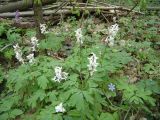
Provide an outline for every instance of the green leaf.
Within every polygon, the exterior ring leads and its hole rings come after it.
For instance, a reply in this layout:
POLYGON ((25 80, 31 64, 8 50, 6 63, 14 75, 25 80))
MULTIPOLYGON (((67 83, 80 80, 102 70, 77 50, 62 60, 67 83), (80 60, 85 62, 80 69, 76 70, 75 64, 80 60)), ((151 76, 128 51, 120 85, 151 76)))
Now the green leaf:
POLYGON ((82 111, 85 109, 85 103, 84 98, 82 92, 78 92, 74 94, 70 97, 69 104, 71 106, 76 106, 77 110, 82 111), (78 102, 77 103, 77 101, 78 101, 78 102))
POLYGON ((64 38, 62 37, 58 37, 53 34, 49 34, 49 35, 46 40, 41 41, 39 44, 39 48, 44 49, 50 49, 56 51, 58 51, 62 46, 62 41, 64 41, 64 38))
POLYGON ((49 97, 49 101, 52 101, 50 102, 55 101, 57 100, 56 94, 58 93, 55 91, 51 91, 53 92, 50 92, 46 95, 49 97))
POLYGON ((38 99, 39 98, 41 102, 45 97, 46 95, 44 90, 37 90, 34 94, 34 96, 38 99))
POLYGON ((147 1, 145 0, 141 0, 139 4, 140 8, 143 10, 145 10, 147 6, 147 1))
POLYGON ((13 50, 11 49, 9 50, 8 50, 4 52, 4 56, 9 59, 11 59, 14 54, 13 50))
POLYGON ((0 37, 6 30, 6 29, 3 24, 1 25, 0 26, 0 37))
POLYGON ((153 80, 141 80, 141 81, 137 83, 138 88, 139 87, 141 87, 145 88, 145 91, 148 90, 152 91, 154 93, 160 94, 160 88, 158 84, 159 83, 153 80))
POLYGON ((8 96, 6 97, 0 101, 0 113, 10 110, 13 105, 17 103, 18 103, 19 97, 20 96, 8 96))
POLYGON ((37 116, 38 120, 53 120, 53 116, 51 111, 49 110, 45 110, 47 109, 43 110, 39 113, 41 114, 37 116))
POLYGON ((8 120, 9 118, 9 114, 8 113, 4 113, 0 115, 0 119, 3 120, 8 120))
POLYGON ((27 101, 28 105, 32 107, 32 108, 36 107, 38 100, 41 101, 45 98, 46 95, 44 90, 40 89, 36 91, 36 93, 35 91, 31 97, 30 95, 30 97, 27 101))
POLYGON ((48 79, 43 75, 37 78, 38 84, 42 89, 46 89, 47 87, 48 82, 49 83, 48 79))
POLYGON ((80 115, 79 111, 75 110, 71 110, 67 113, 71 116, 76 116, 76 117, 80 116, 80 115))
POLYGON ((86 101, 92 104, 94 104, 94 100, 92 96, 86 91, 83 91, 84 99, 85 97, 86 101))
POLYGON ((113 115, 114 119, 116 120, 120 120, 120 118, 118 112, 114 112, 113 115))
POLYGON ((9 113, 11 114, 9 114, 11 118, 14 118, 19 115, 23 114, 23 111, 19 109, 14 109, 9 113))
MULTIPOLYGON (((63 120, 62 116, 58 114, 54 114, 52 120, 63 120)), ((46 119, 45 118, 45 120, 46 120, 46 119)))
POLYGON ((37 101, 37 97, 34 96, 30 97, 27 101, 28 105, 32 107, 32 108, 36 107, 37 102, 35 101, 37 101))
POLYGON ((73 74, 68 77, 69 80, 68 80, 61 85, 63 86, 60 86, 60 88, 68 90, 68 88, 74 87, 78 87, 78 81, 77 83, 78 77, 78 75, 77 74, 73 74))
POLYGON ((116 120, 113 116, 112 114, 108 113, 101 113, 99 120, 116 120))
MULTIPOLYGON (((88 80, 87 83, 88 83, 90 88, 94 88, 98 87, 98 85, 95 81, 94 83, 94 80, 88 80)), ((99 81, 99 78, 98 79, 99 81)), ((97 80, 97 79, 96 78, 96 80, 97 80)))
POLYGON ((131 60, 132 62, 132 58, 127 52, 123 51, 114 52, 109 50, 105 55, 105 61, 104 59, 102 64, 103 66, 103 71, 105 68, 105 70, 110 72, 114 72, 119 69, 123 67, 123 65, 124 65, 130 62, 131 60))
POLYGON ((7 31, 7 39, 12 42, 14 41, 18 41, 16 40, 20 39, 20 34, 13 32, 12 34, 12 30, 8 30, 10 31, 7 31))

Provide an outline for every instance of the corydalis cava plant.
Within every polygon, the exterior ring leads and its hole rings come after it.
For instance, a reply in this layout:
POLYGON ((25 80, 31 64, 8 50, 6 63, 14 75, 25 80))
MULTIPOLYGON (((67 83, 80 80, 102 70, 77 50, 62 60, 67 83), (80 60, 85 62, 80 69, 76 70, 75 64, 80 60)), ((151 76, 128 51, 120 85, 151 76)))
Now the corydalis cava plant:
POLYGON ((24 64, 24 59, 22 57, 22 52, 18 44, 17 42, 17 44, 12 47, 14 47, 14 51, 16 55, 16 59, 23 64, 24 64))
POLYGON ((32 37, 31 40, 32 47, 31 47, 33 52, 36 51, 36 47, 40 44, 38 44, 38 39, 36 37, 32 37))
POLYGON ((58 112, 63 112, 61 113, 65 112, 65 108, 64 108, 62 103, 58 104, 60 105, 55 106, 55 110, 58 114, 58 112))
POLYGON ((53 79, 51 79, 57 82, 61 82, 62 80, 66 80, 68 76, 68 73, 64 72, 62 72, 62 67, 55 67, 55 75, 53 79))
POLYGON ((97 61, 98 57, 97 58, 96 54, 92 53, 92 55, 88 58, 89 62, 89 64, 87 65, 90 72, 91 77, 95 71, 98 71, 96 69, 98 65, 97 61))
POLYGON ((46 30, 46 24, 40 24, 40 29, 42 34, 44 34, 48 33, 46 30))
POLYGON ((29 63, 33 63, 35 61, 34 56, 34 54, 32 53, 28 55, 27 58, 29 61, 29 63))
POLYGON ((76 30, 75 33, 77 34, 75 34, 77 41, 77 43, 82 44, 83 44, 82 37, 83 37, 82 34, 82 29, 80 28, 76 30))
POLYGON ((126 43, 125 40, 120 40, 119 42, 120 46, 123 46, 121 47, 125 46, 126 43))
POLYGON ((114 39, 119 29, 119 28, 118 24, 115 24, 113 25, 109 27, 108 26, 108 30, 109 36, 106 38, 105 43, 107 43, 110 47, 114 46, 114 39))

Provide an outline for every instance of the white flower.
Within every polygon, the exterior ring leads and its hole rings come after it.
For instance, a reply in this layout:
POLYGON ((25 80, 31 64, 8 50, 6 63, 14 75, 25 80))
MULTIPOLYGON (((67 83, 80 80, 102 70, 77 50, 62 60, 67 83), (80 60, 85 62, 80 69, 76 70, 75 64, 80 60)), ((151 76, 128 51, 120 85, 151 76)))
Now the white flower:
POLYGON ((55 111, 58 112, 65 112, 65 110, 62 103, 58 104, 60 105, 55 106, 55 111))
POLYGON ((113 47, 114 45, 114 40, 113 42, 109 42, 108 45, 109 47, 113 47))
POLYGON ((108 30, 109 36, 105 39, 105 43, 107 43, 110 47, 114 46, 114 39, 119 29, 118 24, 115 24, 113 25, 109 27, 108 26, 108 30))
POLYGON ((109 34, 110 35, 114 37, 115 37, 119 29, 118 24, 115 24, 113 25, 108 28, 109 34))
POLYGON ((16 57, 19 61, 20 62, 24 64, 24 59, 22 57, 22 53, 20 52, 21 53, 16 53, 16 57))
POLYGON ((48 33, 46 30, 46 24, 40 24, 40 29, 42 34, 48 33))
POLYGON ((120 40, 119 44, 121 45, 119 46, 125 46, 125 40, 120 40))
POLYGON ((132 45, 128 43, 128 47, 132 47, 134 45, 132 45))
POLYGON ((28 55, 27 58, 29 61, 29 63, 33 63, 34 61, 34 54, 32 53, 28 55))
POLYGON ((22 52, 18 44, 17 42, 17 44, 12 47, 14 47, 14 51, 16 55, 16 59, 20 62, 24 64, 24 59, 22 57, 22 52))
POLYGON ((112 91, 116 90, 115 89, 115 85, 111 83, 108 85, 108 89, 112 91))
POLYGON ((113 22, 116 22, 116 17, 113 17, 113 22))
POLYGON ((62 72, 62 67, 55 67, 55 75, 53 79, 51 79, 57 82, 61 82, 62 80, 66 80, 68 76, 68 73, 64 72, 62 72))
POLYGON ((31 40, 32 45, 38 45, 38 39, 36 37, 32 37, 31 40))
POLYGON ((96 68, 98 65, 97 61, 98 57, 95 57, 97 56, 93 53, 92 52, 92 56, 88 58, 89 60, 89 64, 87 65, 91 75, 91 77, 96 70, 97 72, 96 68))
POLYGON ((75 35, 77 39, 77 43, 83 44, 82 38, 83 36, 82 35, 82 31, 80 27, 79 30, 78 28, 75 32, 77 33, 75 35))
POLYGON ((20 49, 19 44, 18 46, 18 42, 15 46, 14 44, 13 47, 15 51, 19 51, 20 49))
POLYGON ((112 47, 113 45, 114 47, 114 37, 110 36, 108 36, 105 41, 105 43, 108 43, 108 46, 112 47))
POLYGON ((31 46, 32 50, 32 51, 36 51, 36 47, 40 44, 38 44, 38 39, 36 37, 32 37, 31 40, 32 48, 31 46))

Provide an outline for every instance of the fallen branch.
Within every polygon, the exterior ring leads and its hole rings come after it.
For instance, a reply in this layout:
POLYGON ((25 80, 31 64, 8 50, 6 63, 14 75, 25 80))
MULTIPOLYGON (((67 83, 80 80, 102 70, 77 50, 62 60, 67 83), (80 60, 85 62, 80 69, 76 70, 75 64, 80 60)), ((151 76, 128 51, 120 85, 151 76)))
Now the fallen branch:
MULTIPOLYGON (((100 6, 101 7, 97 6, 99 7, 92 6, 88 6, 86 7, 74 7, 76 10, 76 8, 79 9, 86 10, 84 9, 90 10, 94 10, 94 11, 98 9, 101 10, 119 10, 124 11, 128 11, 132 10, 121 6, 110 7, 100 6)), ((133 10, 132 11, 133 13, 140 14, 144 14, 144 13, 133 10)), ((72 9, 73 7, 68 6, 66 7, 64 8, 66 9, 72 9)))
MULTIPOLYGON (((91 6, 89 6, 85 7, 74 7, 74 9, 79 9, 80 11, 87 10, 90 12, 94 12, 98 9, 105 12, 103 13, 107 13, 106 12, 111 14, 115 14, 115 10, 117 12, 118 9, 118 12, 126 12, 124 11, 128 12, 131 11, 129 12, 133 12, 137 14, 143 14, 143 13, 136 11, 131 10, 127 8, 121 7, 115 6, 117 7, 108 7, 100 6, 102 7, 97 6, 99 7, 91 6)), ((62 8, 63 9, 56 11, 58 10, 44 10, 43 15, 58 14, 62 14, 63 12, 63 14, 67 13, 71 13, 71 9, 73 9, 73 7, 71 6, 66 6, 62 8)), ((24 16, 22 17, 28 16, 32 16, 34 15, 33 11, 25 11, 23 12, 19 12, 21 17, 24 16)), ((4 13, 0 14, 0 17, 14 17, 15 15, 15 13, 11 13, 7 12, 9 13, 4 13)))
MULTIPOLYGON (((71 13, 70 10, 59 10, 59 11, 55 13, 55 11, 57 10, 45 10, 43 13, 43 15, 49 15, 54 13, 56 14, 58 14, 65 13, 63 14, 67 13, 71 13)), ((18 12, 20 13, 20 17, 21 17, 24 16, 22 17, 33 16, 34 14, 34 12, 32 11, 25 11, 23 12, 18 12)), ((14 17, 15 15, 15 13, 2 13, 1 15, 0 13, 0 17, 14 17)))
POLYGON ((109 7, 109 6, 116 7, 116 5, 112 5, 104 2, 97 1, 93 2, 90 2, 96 5, 99 5, 109 7))
POLYGON ((156 11, 160 11, 160 7, 147 7, 147 10, 150 10, 153 11, 151 10, 156 11))
MULTIPOLYGON (((9 3, 8 4, 1 7, 0 8, 0 13, 9 12, 18 10, 22 11, 20 10, 25 10, 31 7, 32 7, 33 3, 33 0, 29 0, 25 1, 27 0, 23 0, 21 1, 9 3)), ((53 3, 57 1, 55 0, 42 0, 42 3, 43 5, 53 3)))

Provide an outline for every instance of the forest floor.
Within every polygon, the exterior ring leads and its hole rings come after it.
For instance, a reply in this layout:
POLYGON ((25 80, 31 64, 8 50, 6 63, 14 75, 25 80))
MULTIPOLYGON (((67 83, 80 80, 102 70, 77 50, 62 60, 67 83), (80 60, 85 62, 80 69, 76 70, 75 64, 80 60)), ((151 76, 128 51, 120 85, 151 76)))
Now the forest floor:
POLYGON ((82 17, 73 16, 58 17, 58 21, 54 20, 48 22, 47 17, 46 19, 47 33, 45 34, 46 38, 43 40, 38 40, 37 47, 32 44, 31 40, 35 35, 34 22, 32 25, 31 18, 29 23, 24 22, 21 25, 21 19, 16 25, 14 20, 1 19, 0 26, 0 120, 14 119, 35 120, 33 119, 60 120, 62 119, 67 120, 123 120, 160 120, 160 18, 155 15, 144 16, 146 15, 127 17, 107 17, 96 15, 86 15, 82 17), (56 75, 55 67, 62 66, 64 71, 68 73, 66 80, 59 83, 51 79, 56 75), (93 69, 93 75, 88 69, 89 59, 96 54, 95 61, 97 63, 95 72, 93 69), (112 25, 118 25, 119 27, 116 35, 113 41, 109 41, 110 32, 109 31, 112 25), (65 112, 59 113, 53 110, 60 101, 64 102, 65 112), (77 42, 76 31, 80 27, 82 31, 82 43, 77 42), (15 46, 18 42, 19 47, 17 48, 23 60, 19 61, 16 56, 15 46), (31 49, 35 47, 35 52, 31 49), (33 54, 31 58, 27 56, 33 54), (32 58, 34 62, 32 64, 32 58))

